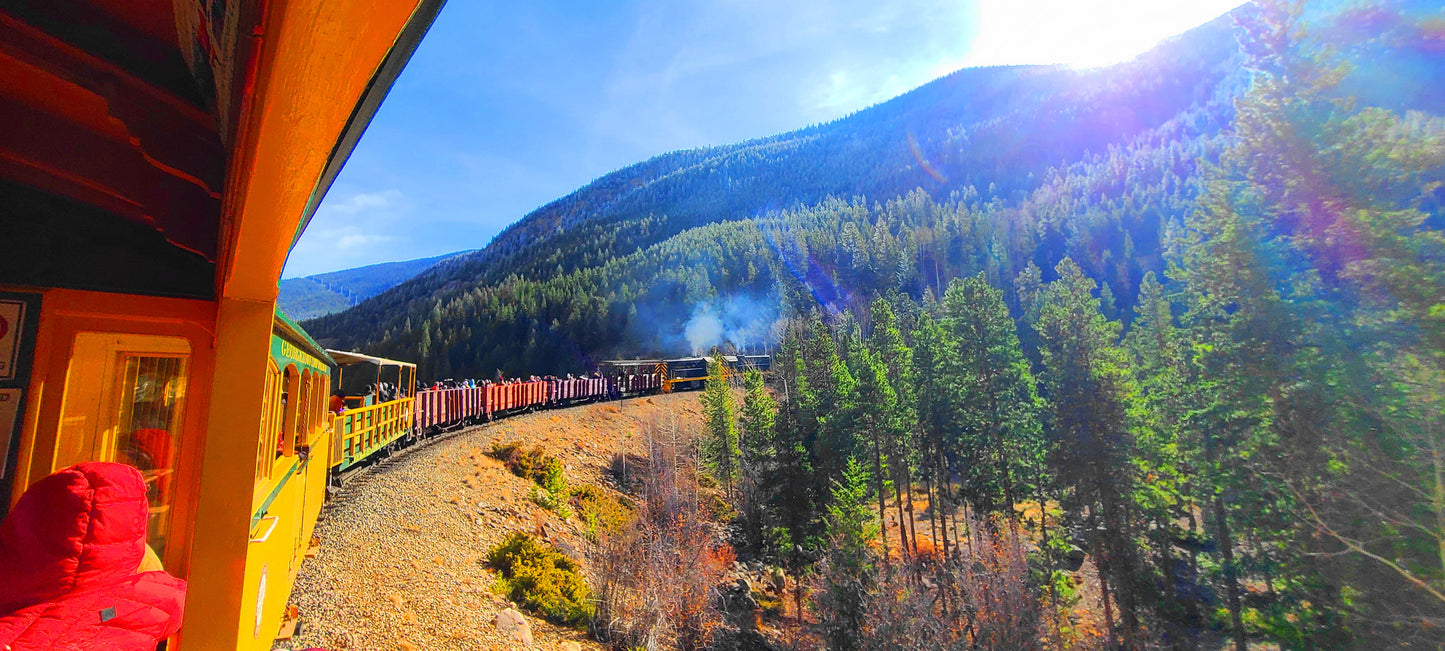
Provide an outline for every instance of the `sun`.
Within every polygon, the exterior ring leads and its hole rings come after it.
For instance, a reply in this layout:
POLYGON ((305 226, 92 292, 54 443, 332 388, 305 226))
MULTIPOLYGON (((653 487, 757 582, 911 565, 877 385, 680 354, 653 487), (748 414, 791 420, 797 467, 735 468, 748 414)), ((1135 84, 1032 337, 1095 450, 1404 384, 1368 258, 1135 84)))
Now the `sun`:
POLYGON ((995 65, 1038 64, 1063 64, 1078 67, 1104 66, 1130 59, 1147 50, 1164 38, 1181 33, 1217 17, 1242 4, 1241 0, 978 0, 978 34, 963 63, 964 67, 995 65))

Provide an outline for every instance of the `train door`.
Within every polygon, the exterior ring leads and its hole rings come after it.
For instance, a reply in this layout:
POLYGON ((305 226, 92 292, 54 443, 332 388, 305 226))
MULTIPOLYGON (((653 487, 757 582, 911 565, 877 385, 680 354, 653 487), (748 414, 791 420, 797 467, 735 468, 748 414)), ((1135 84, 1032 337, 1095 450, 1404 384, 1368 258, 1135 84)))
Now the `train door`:
POLYGON ((292 493, 296 502, 290 536, 292 543, 292 565, 290 569, 294 575, 299 569, 299 561, 302 557, 305 543, 302 539, 305 532, 308 491, 307 481, 310 475, 309 468, 309 446, 313 416, 311 407, 315 402, 314 397, 313 374, 307 369, 301 372, 298 385, 299 389, 294 408, 296 412, 294 433, 298 464, 290 481, 298 483, 292 493))
MULTIPOLYGON (((313 387, 309 370, 300 370, 292 363, 277 373, 275 363, 267 366, 272 378, 268 382, 268 390, 273 382, 279 391, 277 399, 263 416, 263 425, 269 420, 269 433, 262 436, 261 466, 266 472, 264 495, 257 493, 259 503, 253 503, 257 513, 265 514, 256 525, 261 543, 276 537, 283 538, 285 547, 295 551, 301 545, 305 524, 304 516, 307 474, 302 466, 307 444, 307 425, 312 417, 309 395, 313 387)), ((288 573, 292 575, 299 569, 296 560, 299 554, 289 553, 284 555, 289 562, 288 573)), ((272 541, 271 546, 284 544, 272 541)))
POLYGON ((75 334, 69 364, 64 381, 53 468, 62 468, 85 461, 120 462, 140 469, 144 478, 150 504, 148 544, 161 559, 167 558, 172 532, 177 482, 178 457, 191 375, 191 346, 185 338, 153 335, 100 332, 80 332, 75 334))

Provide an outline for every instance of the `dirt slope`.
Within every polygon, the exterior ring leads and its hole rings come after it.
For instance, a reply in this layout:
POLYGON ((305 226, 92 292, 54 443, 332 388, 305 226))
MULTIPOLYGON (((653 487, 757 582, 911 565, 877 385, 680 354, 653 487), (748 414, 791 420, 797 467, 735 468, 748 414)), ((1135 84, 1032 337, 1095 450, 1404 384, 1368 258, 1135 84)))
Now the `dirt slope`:
MULTIPOLYGON (((486 455, 494 441, 519 441, 542 446, 565 463, 570 484, 602 484, 607 467, 616 452, 643 453, 639 432, 644 424, 658 418, 690 428, 702 424, 698 393, 691 392, 580 406, 513 417, 467 430, 398 456, 351 482, 329 506, 317 530, 320 546, 301 568, 290 604, 298 607, 303 624, 301 634, 276 648, 377 649, 514 649, 494 626, 496 613, 512 605, 493 590, 494 574, 482 559, 489 549, 514 529, 539 533, 580 560, 582 539, 578 517, 566 522, 529 500, 533 483, 508 472, 502 464, 486 455)), ((562 649, 569 641, 585 649, 602 649, 581 631, 557 627, 528 615, 537 649, 562 649)))

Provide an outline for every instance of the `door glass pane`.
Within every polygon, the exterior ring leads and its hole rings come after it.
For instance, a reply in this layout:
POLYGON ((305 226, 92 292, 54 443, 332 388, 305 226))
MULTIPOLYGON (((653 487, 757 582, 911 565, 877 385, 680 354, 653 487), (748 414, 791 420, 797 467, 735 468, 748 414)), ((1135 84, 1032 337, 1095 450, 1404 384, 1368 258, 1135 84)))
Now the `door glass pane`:
POLYGON ((170 513, 173 497, 176 452, 180 441, 181 410, 186 382, 186 359, 177 357, 155 357, 126 354, 118 409, 116 446, 114 460, 140 468, 146 481, 151 517, 148 528, 149 542, 159 555, 164 556, 164 548, 169 535, 170 513))
POLYGON ((139 469, 144 477, 149 505, 148 543, 163 560, 171 533, 171 512, 177 492, 177 465, 184 415, 190 347, 186 339, 151 335, 84 332, 76 334, 63 394, 54 470, 85 461, 108 461, 128 464, 139 469))

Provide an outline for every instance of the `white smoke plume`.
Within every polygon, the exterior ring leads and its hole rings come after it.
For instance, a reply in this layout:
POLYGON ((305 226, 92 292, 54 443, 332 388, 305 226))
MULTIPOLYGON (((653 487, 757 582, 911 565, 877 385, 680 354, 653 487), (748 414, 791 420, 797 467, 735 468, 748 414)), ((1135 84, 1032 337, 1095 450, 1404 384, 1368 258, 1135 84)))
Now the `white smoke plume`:
POLYGON ((760 300, 747 296, 737 295, 697 305, 684 328, 683 334, 694 355, 707 354, 714 347, 729 343, 740 349, 752 346, 762 346, 774 343, 775 337, 773 325, 778 319, 778 308, 775 301, 766 299, 760 300))
POLYGON ((684 328, 684 334, 694 355, 700 355, 708 353, 711 348, 722 343, 723 325, 720 319, 711 313, 696 309, 693 315, 684 328))

